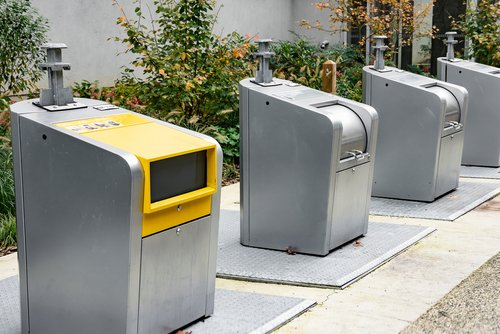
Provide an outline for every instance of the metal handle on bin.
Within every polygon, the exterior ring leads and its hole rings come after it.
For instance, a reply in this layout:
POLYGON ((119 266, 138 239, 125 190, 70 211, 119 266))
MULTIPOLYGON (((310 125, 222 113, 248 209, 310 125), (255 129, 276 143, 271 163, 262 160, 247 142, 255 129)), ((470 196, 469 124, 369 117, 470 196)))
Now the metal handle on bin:
POLYGON ((368 153, 365 153, 359 150, 354 150, 352 151, 348 151, 344 153, 348 154, 352 156, 349 158, 353 158, 357 160, 357 161, 362 160, 370 156, 368 153))
POLYGON ((344 153, 351 155, 350 159, 351 158, 356 158, 356 153, 355 153, 351 151, 348 151, 344 153))
POLYGON ((445 123, 445 127, 453 127, 458 130, 459 129, 460 129, 464 126, 460 123, 455 121, 450 121, 445 123))
POLYGON ((359 150, 353 150, 354 154, 355 152, 355 157, 357 161, 364 159, 365 157, 365 156, 364 152, 363 152, 359 150))

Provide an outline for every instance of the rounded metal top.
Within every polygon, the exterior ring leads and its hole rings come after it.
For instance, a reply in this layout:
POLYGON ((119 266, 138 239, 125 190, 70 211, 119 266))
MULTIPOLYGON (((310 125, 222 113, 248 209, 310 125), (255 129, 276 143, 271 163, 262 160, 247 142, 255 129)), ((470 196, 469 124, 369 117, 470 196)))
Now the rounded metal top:
POLYGON ((331 106, 327 109, 334 114, 336 119, 340 120, 342 124, 342 136, 340 158, 341 159, 347 158, 352 156, 352 152, 366 152, 368 142, 367 141, 367 133, 364 124, 358 115, 352 110, 345 106, 338 104, 331 106))
POLYGON ((444 88, 439 86, 432 86, 428 88, 428 89, 436 93, 444 99, 446 103, 445 112, 445 122, 460 122, 460 106, 457 99, 451 92, 444 88))
POLYGON ((46 43, 41 46, 41 48, 46 49, 63 49, 67 48, 67 45, 63 43, 46 43))

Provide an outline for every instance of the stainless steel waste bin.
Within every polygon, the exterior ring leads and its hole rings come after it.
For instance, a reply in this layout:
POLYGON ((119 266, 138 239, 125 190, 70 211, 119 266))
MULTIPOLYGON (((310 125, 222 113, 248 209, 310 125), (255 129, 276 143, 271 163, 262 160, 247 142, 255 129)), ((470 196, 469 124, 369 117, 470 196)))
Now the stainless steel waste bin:
MULTIPOLYGON (((333 249, 355 238, 367 233, 368 214, 378 121, 376 112, 372 107, 296 84, 285 80, 273 79, 269 73, 260 73, 255 80, 247 79, 240 82, 240 118, 241 144, 240 157, 241 179, 241 244, 249 246, 320 255, 326 255, 333 249)), ((265 57, 272 54, 264 48, 260 51, 262 72, 266 67, 265 57)))
POLYGON ((500 68, 495 67, 464 60, 454 57, 453 46, 456 42, 453 37, 455 32, 447 32, 448 40, 444 42, 448 45, 448 55, 437 59, 438 79, 462 86, 469 91, 469 111, 467 115, 467 126, 464 131, 464 144, 462 160, 462 164, 479 166, 500 167, 500 68))
POLYGON ((39 100, 28 100, 12 105, 12 130, 15 171, 22 328, 22 333, 121 333, 167 333, 213 313, 222 152, 217 143, 209 137, 95 100, 73 98, 67 90, 61 95, 62 86, 61 45, 48 45, 49 63, 44 65, 50 72, 49 78, 56 80, 39 100))
POLYGON ((377 59, 374 66, 364 66, 363 71, 363 101, 376 109, 380 117, 372 196, 430 202, 458 186, 460 164, 463 145, 463 131, 467 114, 468 94, 466 88, 383 65, 383 40, 385 36, 377 37, 377 59))

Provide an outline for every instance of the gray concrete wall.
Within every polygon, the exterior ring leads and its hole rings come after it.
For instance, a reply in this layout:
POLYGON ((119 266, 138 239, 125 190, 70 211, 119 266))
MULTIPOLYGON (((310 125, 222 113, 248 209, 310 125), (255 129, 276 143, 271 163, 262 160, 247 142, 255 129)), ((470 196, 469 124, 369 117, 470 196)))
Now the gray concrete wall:
POLYGON ((325 29, 330 29, 330 24, 328 20, 329 16, 327 11, 320 11, 313 6, 313 1, 309 0, 294 0, 294 3, 292 17, 292 23, 296 35, 310 39, 315 42, 319 43, 325 40, 329 41, 331 45, 341 42, 340 33, 337 32, 333 33, 326 31, 322 31, 315 29, 307 29, 300 27, 299 23, 303 20, 306 20, 313 24, 318 20, 325 29))
MULTIPOLYGON (((64 74, 66 85, 83 80, 99 80, 102 85, 111 85, 120 76, 121 66, 126 65, 133 59, 133 55, 116 55, 126 50, 121 44, 107 39, 123 35, 121 28, 116 25, 116 19, 121 15, 118 9, 112 6, 111 1, 93 0, 76 0, 72 1, 56 0, 32 0, 33 5, 48 19, 50 24, 49 41, 65 43, 69 48, 63 51, 63 60, 71 63, 72 69, 64 74)), ((132 0, 121 0, 125 10, 132 12, 132 0)))
MULTIPOLYGON (((101 85, 112 85, 115 80, 120 77, 121 67, 129 64, 135 55, 130 54, 117 54, 125 52, 124 46, 112 39, 116 36, 123 36, 123 31, 116 23, 116 18, 122 15, 118 8, 112 6, 112 0, 74 0, 70 1, 60 0, 31 0, 33 4, 50 22, 49 41, 66 43, 69 47, 63 54, 63 59, 72 64, 72 70, 65 73, 66 85, 83 80, 99 80, 101 85)), ((331 41, 335 39, 328 34, 310 30, 306 31, 298 27, 298 21, 303 18, 314 19, 321 13, 312 7, 312 0, 218 0, 218 5, 222 5, 219 12, 218 21, 214 29, 215 34, 227 34, 233 31, 243 34, 258 35, 262 38, 270 37, 276 40, 290 40, 295 38, 294 32, 312 38, 317 41, 327 39, 331 41)), ((119 0, 126 13, 133 14, 134 0, 119 0)), ((323 20, 327 19, 323 14, 323 20)))
POLYGON ((293 28, 292 24, 293 0, 219 0, 217 4, 221 5, 218 17, 218 23, 214 28, 214 32, 219 35, 222 31, 225 34, 236 31, 244 35, 249 34, 252 36, 257 35, 261 38, 271 38, 275 40, 289 40, 294 38, 290 32, 293 28))

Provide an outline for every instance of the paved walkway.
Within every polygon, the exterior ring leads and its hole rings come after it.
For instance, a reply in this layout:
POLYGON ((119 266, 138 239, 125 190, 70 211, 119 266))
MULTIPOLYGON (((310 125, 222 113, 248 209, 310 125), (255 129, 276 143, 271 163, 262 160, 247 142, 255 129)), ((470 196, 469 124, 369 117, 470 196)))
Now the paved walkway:
MULTIPOLYGON (((282 285, 252 283, 228 280, 217 280, 217 285, 223 288, 313 299, 319 304, 308 312, 280 329, 278 333, 399 333, 418 318, 463 280, 500 251, 500 195, 498 197, 468 213, 453 222, 376 216, 371 216, 370 221, 429 226, 436 227, 437 231, 367 276, 343 290, 336 290, 294 287, 282 285)), ((223 188, 222 207, 228 209, 239 209, 239 184, 223 188)))
MULTIPOLYGON (((371 217, 370 221, 428 226, 438 228, 435 232, 392 260, 344 290, 321 289, 217 279, 217 287, 226 289, 265 293, 274 295, 293 296, 316 300, 319 305, 279 329, 278 333, 398 333, 410 325, 482 265, 500 251, 500 195, 494 199, 453 222, 376 216, 371 217)), ((222 189, 222 209, 239 209, 239 183, 222 189)), ((17 274, 17 263, 15 254, 0 258, 0 279, 17 274)), ((428 327, 419 327, 420 320, 406 330, 426 331, 428 327)), ((494 321, 498 314, 490 314, 494 321)), ((469 298, 459 294, 457 298, 469 298)), ((476 318, 481 322, 485 318, 476 318)), ((472 282, 477 280, 472 276, 472 282)))
POLYGON ((419 333, 433 333, 437 332, 454 334, 455 333, 500 333, 500 254, 497 254, 479 269, 461 283, 423 315, 403 331, 402 334, 419 333))

